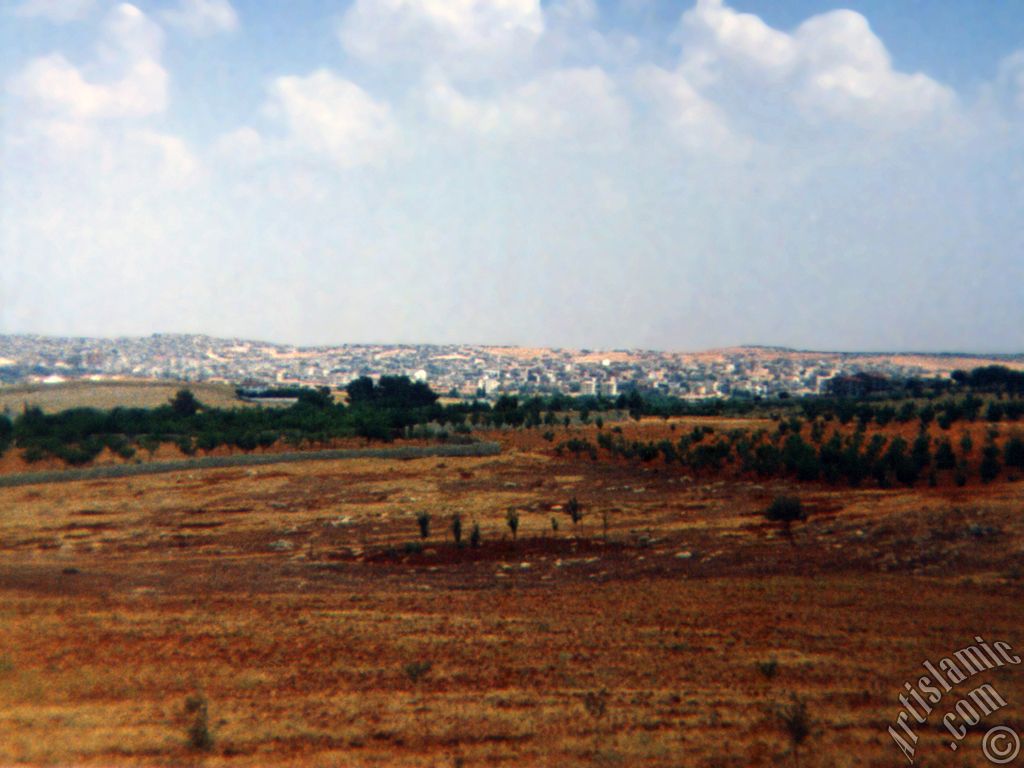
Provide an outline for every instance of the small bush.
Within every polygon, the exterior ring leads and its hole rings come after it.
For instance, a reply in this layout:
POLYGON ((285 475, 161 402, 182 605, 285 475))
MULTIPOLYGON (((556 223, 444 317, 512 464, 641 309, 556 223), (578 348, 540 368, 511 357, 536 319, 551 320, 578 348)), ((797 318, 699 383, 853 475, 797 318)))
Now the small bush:
POLYGON ((607 711, 607 706, 609 695, 607 690, 603 689, 599 691, 590 691, 584 694, 583 703, 584 709, 596 720, 603 718, 607 711))
POLYGON ((775 658, 768 659, 770 660, 758 662, 756 666, 758 670, 766 679, 771 680, 777 675, 779 663, 775 658))
POLYGON ((432 669, 432 663, 429 661, 419 661, 405 664, 404 671, 409 680, 414 683, 418 682, 422 678, 426 676, 432 669))
POLYGON ((799 764, 799 748, 811 733, 811 720, 804 701, 794 696, 792 703, 778 709, 777 716, 783 727, 790 742, 795 761, 799 764))
POLYGON ((422 539, 427 539, 429 536, 431 519, 429 513, 425 511, 423 511, 417 514, 417 523, 419 527, 420 535, 422 539))
POLYGON ((404 553, 408 555, 422 554, 423 550, 423 546, 421 542, 417 541, 413 541, 409 542, 406 542, 404 546, 404 553))
POLYGON ((208 725, 208 708, 206 698, 200 695, 188 696, 185 702, 185 713, 192 717, 187 732, 188 742, 191 748, 202 751, 208 751, 213 748, 214 741, 208 725))
POLYGON ((510 507, 507 511, 506 520, 513 537, 516 541, 519 524, 519 512, 514 508, 510 507))
POLYGON ((479 522, 474 522, 470 536, 470 547, 477 548, 481 546, 482 538, 479 522))
POLYGON ((797 498, 788 496, 777 496, 763 513, 767 520, 780 523, 786 536, 795 544, 792 538, 792 523, 805 520, 807 516, 801 501, 797 498))
POLYGON ((765 516, 768 520, 788 524, 806 519, 806 513, 801 502, 798 498, 789 496, 777 496, 765 511, 765 516))
POLYGON ((454 543, 455 541, 456 546, 461 546, 462 540, 462 521, 460 513, 453 513, 451 520, 451 527, 454 543))
POLYGON ((576 496, 572 496, 567 503, 565 507, 566 511, 569 515, 574 525, 579 523, 583 516, 583 508, 576 496))

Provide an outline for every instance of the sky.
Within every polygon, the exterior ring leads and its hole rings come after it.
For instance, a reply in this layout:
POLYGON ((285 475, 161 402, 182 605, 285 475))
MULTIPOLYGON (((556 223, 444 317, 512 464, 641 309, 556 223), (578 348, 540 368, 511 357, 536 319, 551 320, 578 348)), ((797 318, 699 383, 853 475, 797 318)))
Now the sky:
POLYGON ((291 343, 473 343, 568 347, 692 350, 746 343, 835 350, 1024 352, 1024 3, 950 0, 619 0, 291 0, 286 3, 215 0, 0 0, 0 333, 100 336, 199 333, 291 343))

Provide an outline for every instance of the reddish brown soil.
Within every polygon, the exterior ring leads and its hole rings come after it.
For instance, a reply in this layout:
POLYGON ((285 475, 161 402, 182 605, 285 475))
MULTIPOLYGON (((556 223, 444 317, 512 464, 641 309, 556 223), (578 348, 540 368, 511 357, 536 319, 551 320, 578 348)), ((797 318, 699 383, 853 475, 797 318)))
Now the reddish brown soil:
MULTIPOLYGON (((197 472, 0 490, 0 764, 65 765, 764 766, 796 763, 777 711, 795 695, 806 702, 812 729, 798 756, 800 766, 894 766, 906 761, 886 731, 900 710, 897 697, 925 660, 937 661, 981 635, 1023 648, 1024 482, 880 491, 688 477, 681 468, 553 457, 550 444, 531 433, 507 433, 505 454, 491 458, 338 461, 197 472), (812 512, 788 537, 760 513, 779 493, 798 493, 812 512), (190 749, 185 699, 199 692, 207 701, 212 750, 190 749), (459 512, 465 537, 477 522, 484 540, 479 548, 453 545, 448 523, 459 512), (584 519, 575 529, 562 507, 573 494, 584 504, 584 519), (416 554, 418 511, 432 514, 431 534, 416 554), (505 522, 508 508, 520 511, 518 539, 513 541, 505 522)), ((979 726, 952 752, 940 716, 957 701, 953 694, 920 730, 917 765, 982 766, 979 726)), ((985 676, 1011 704, 985 721, 1024 729, 1024 669, 1005 667, 985 676)))

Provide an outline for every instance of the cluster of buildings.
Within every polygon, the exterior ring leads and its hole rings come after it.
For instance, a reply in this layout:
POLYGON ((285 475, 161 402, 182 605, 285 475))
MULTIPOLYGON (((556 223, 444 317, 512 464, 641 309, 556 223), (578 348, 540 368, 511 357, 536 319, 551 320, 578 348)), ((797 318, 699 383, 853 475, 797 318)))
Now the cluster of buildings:
MULTIPOLYGON (((302 347, 196 335, 157 334, 149 337, 108 339, 62 338, 26 335, 0 335, 0 383, 129 378, 224 382, 245 387, 310 385, 340 388, 358 376, 404 375, 427 383, 440 394, 465 397, 559 393, 613 397, 636 389, 684 398, 700 398, 737 395, 763 396, 812 394, 825 391, 831 378, 865 372, 895 377, 949 375, 955 367, 963 367, 963 357, 807 352, 761 347, 741 347, 701 353, 677 353, 637 350, 603 351, 461 345, 350 345, 302 347)), ((978 366, 992 361, 988 358, 977 358, 978 366)))

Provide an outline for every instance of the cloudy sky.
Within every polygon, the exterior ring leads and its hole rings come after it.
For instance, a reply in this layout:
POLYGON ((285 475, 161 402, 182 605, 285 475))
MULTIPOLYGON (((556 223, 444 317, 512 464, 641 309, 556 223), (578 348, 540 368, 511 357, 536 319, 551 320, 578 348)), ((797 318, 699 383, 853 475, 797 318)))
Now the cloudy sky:
POLYGON ((272 2, 213 0, 5 0, 0 18, 0 332, 93 335, 199 332, 290 342, 463 342, 688 350, 743 343, 835 349, 1024 351, 1024 3, 989 0, 838 0, 619 0, 295 0, 272 2))

